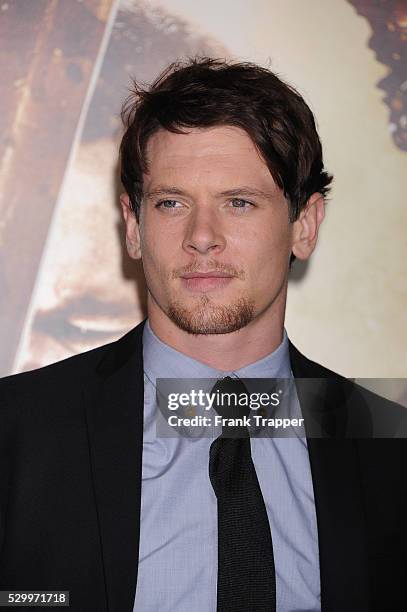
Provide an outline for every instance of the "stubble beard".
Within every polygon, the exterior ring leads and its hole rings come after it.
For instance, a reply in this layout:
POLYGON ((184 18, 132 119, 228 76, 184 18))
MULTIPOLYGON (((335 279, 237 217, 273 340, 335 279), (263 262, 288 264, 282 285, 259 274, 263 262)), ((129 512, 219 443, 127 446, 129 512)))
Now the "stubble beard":
POLYGON ((226 305, 214 305, 210 297, 203 295, 198 298, 198 303, 188 308, 179 301, 171 301, 168 307, 167 315, 179 328, 193 335, 224 334, 234 332, 246 326, 254 319, 255 313, 255 305, 254 301, 244 297, 239 298, 230 304, 226 305))

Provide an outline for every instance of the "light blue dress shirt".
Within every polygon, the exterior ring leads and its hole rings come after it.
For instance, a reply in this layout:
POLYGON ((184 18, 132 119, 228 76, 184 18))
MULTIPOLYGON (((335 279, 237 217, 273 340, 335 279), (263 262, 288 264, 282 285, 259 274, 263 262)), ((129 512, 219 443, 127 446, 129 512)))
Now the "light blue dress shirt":
MULTIPOLYGON (((144 384, 144 425, 139 565, 134 611, 142 612, 216 612, 217 560, 217 501, 209 479, 209 448, 214 438, 202 437, 157 437, 156 432, 157 405, 155 387, 157 378, 221 378, 227 375, 243 378, 292 378, 287 335, 285 331, 282 343, 273 353, 234 372, 221 371, 195 360, 164 343, 154 334, 147 319, 143 332, 144 384)), ((257 437, 251 439, 252 457, 266 506, 272 534, 276 574, 277 612, 320 612, 320 579, 317 529, 313 489, 306 441, 304 437, 277 438, 257 437)), ((301 416, 298 399, 296 397, 296 413, 301 416)))

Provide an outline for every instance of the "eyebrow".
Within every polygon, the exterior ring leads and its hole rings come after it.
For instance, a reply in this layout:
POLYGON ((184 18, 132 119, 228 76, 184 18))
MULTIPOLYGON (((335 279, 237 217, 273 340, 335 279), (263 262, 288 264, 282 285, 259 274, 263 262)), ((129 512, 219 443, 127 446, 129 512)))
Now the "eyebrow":
POLYGON ((175 187, 167 186, 158 186, 158 187, 145 193, 144 195, 146 198, 150 198, 158 196, 167 195, 187 195, 187 193, 180 189, 175 187))
MULTIPOLYGON (((267 192, 250 186, 240 186, 233 189, 223 191, 217 194, 217 197, 235 197, 239 196, 256 197, 260 197, 265 199, 269 199, 274 196, 271 192, 267 192)), ((150 199, 153 197, 168 195, 189 196, 188 192, 173 186, 167 186, 161 185, 156 188, 145 193, 145 198, 150 199)))

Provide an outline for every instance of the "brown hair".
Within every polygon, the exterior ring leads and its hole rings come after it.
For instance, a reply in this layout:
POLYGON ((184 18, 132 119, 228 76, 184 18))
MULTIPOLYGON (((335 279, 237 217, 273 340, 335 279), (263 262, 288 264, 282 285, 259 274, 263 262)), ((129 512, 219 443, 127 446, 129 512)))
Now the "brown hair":
POLYGON ((149 170, 146 158, 146 147, 149 137, 160 128, 180 134, 190 128, 203 128, 218 125, 228 125, 241 128, 250 136, 268 167, 273 178, 288 200, 290 221, 295 221, 311 195, 317 191, 326 197, 333 177, 324 170, 321 145, 312 112, 298 92, 269 70, 249 62, 235 62, 205 57, 197 57, 181 62, 175 62, 166 68, 150 87, 144 89, 134 81, 132 92, 123 105, 121 116, 125 127, 120 149, 121 180, 129 196, 132 208, 138 218, 143 193, 142 175, 149 170))

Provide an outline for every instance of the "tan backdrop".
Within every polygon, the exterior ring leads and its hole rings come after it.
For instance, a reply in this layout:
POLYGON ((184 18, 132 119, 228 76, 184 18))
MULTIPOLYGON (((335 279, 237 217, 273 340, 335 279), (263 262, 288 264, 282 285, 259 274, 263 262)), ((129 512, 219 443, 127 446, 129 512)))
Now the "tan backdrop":
POLYGON ((276 0, 208 0, 204 3, 181 0, 142 1, 138 0, 14 0, 0 6, 2 78, 6 87, 0 119, 4 136, 0 177, 0 245, 1 321, 0 375, 35 368, 116 339, 145 317, 145 289, 141 267, 128 259, 123 249, 123 230, 118 206, 117 151, 121 131, 118 115, 131 75, 148 82, 173 58, 199 53, 253 60, 271 67, 300 90, 316 114, 328 169, 336 175, 318 248, 308 266, 295 264, 290 282, 286 326, 290 337, 308 356, 350 377, 405 377, 407 372, 406 348, 407 330, 405 273, 407 257, 406 232, 406 77, 404 70, 407 12, 404 2, 377 3, 344 0, 280 2, 276 0))

